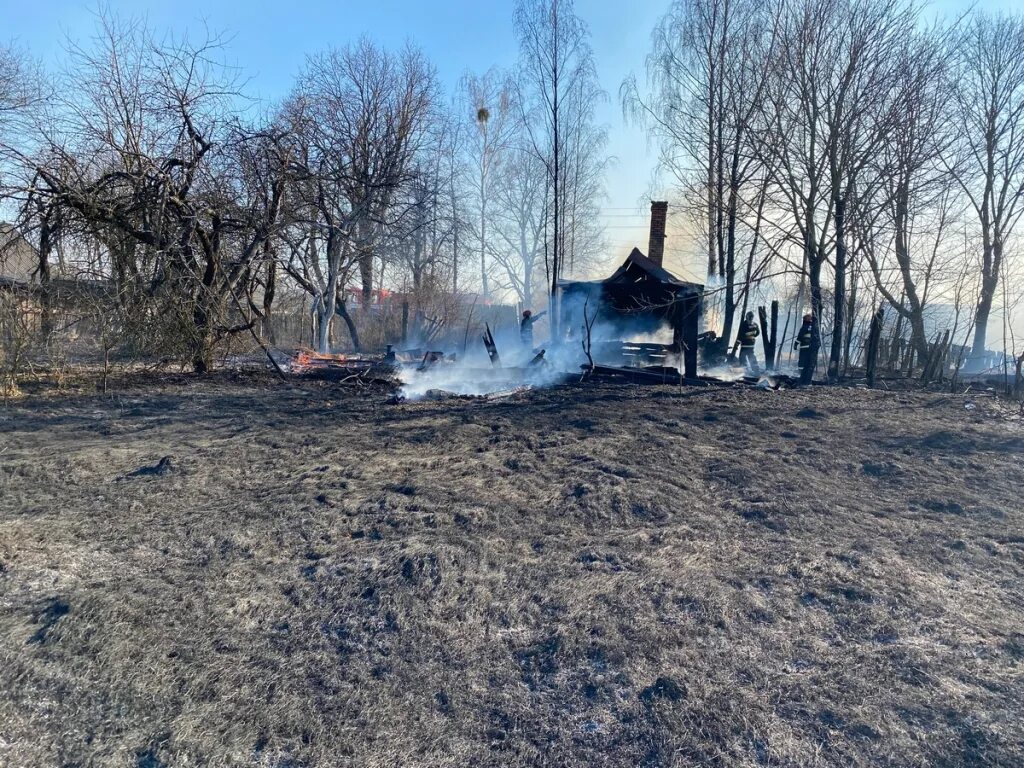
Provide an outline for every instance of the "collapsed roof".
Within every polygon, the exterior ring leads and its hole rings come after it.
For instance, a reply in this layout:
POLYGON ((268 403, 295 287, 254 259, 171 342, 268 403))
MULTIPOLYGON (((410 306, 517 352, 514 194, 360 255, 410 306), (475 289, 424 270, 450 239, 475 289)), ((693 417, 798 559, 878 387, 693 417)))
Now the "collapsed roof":
POLYGON ((640 328, 652 330, 667 324, 674 330, 672 348, 683 353, 685 374, 689 379, 697 376, 697 343, 704 285, 680 280, 635 247, 621 266, 607 279, 595 281, 562 280, 558 282, 563 326, 573 336, 575 328, 580 328, 588 306, 593 306, 592 315, 597 321, 614 325, 618 324, 632 332, 640 328))

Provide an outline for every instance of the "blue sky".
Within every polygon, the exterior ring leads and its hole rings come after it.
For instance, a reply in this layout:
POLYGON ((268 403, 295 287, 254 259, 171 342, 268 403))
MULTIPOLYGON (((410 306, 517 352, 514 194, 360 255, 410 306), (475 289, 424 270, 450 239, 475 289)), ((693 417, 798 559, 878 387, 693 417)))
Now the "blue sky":
MULTIPOLYGON (((388 46, 398 46, 409 39, 421 47, 434 63, 443 82, 450 90, 464 71, 482 72, 493 65, 512 66, 518 54, 512 23, 513 0, 290 0, 270 2, 247 0, 108 0, 105 5, 121 15, 145 15, 153 28, 179 31, 207 27, 230 34, 227 57, 251 78, 251 92, 271 100, 285 95, 308 53, 344 44, 366 34, 388 46)), ((652 28, 670 4, 670 0, 577 0, 577 11, 589 25, 600 80, 609 98, 600 108, 598 119, 609 127, 609 151, 617 160, 608 177, 604 214, 611 250, 624 254, 635 244, 646 247, 646 201, 651 193, 661 197, 663 191, 651 186, 655 156, 640 128, 624 123, 618 101, 619 83, 633 71, 642 76, 652 28)), ((25 46, 50 67, 59 65, 67 37, 86 44, 94 29, 96 3, 90 0, 0 0, 0 15, 6 36, 25 46)), ((929 6, 936 13, 956 13, 970 5, 962 0, 943 0, 929 6)), ((1012 8, 1015 0, 980 0, 975 4, 983 9, 1012 8)))

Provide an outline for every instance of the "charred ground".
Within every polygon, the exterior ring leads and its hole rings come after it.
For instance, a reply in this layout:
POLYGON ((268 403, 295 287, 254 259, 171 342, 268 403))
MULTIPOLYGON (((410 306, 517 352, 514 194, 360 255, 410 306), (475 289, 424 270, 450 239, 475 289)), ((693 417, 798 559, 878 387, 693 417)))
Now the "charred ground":
POLYGON ((213 380, 142 388, 114 398, 32 399, 0 410, 0 761, 22 766, 251 764, 269 766, 400 765, 1019 766, 1024 760, 1024 428, 987 399, 968 409, 962 397, 830 389, 779 392, 595 385, 531 392, 500 401, 388 404, 383 393, 353 395, 337 388, 213 380))

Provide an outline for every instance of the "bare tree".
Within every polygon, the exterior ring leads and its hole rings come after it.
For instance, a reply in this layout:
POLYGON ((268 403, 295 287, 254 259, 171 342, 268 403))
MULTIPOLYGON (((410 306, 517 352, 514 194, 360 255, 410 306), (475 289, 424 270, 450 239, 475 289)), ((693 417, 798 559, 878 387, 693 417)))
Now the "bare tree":
POLYGON ((240 209, 231 171, 237 165, 237 148, 255 135, 244 125, 233 106, 237 91, 233 74, 215 60, 221 45, 218 38, 157 40, 143 24, 106 15, 100 17, 100 36, 94 49, 72 49, 67 80, 60 88, 59 112, 40 125, 40 151, 23 158, 35 175, 34 193, 40 201, 55 203, 108 245, 109 278, 130 283, 133 290, 115 291, 116 295, 144 296, 152 306, 152 314, 161 319, 162 341, 181 350, 199 373, 210 369, 217 340, 249 327, 234 314, 231 298, 245 284, 276 217, 285 186, 279 182, 261 211, 263 218, 255 224, 251 207, 240 209))
POLYGON ((861 176, 872 161, 890 126, 893 111, 890 104, 896 50, 901 36, 914 21, 910 8, 900 0, 780 0, 780 28, 769 63, 771 70, 759 147, 773 178, 770 207, 786 215, 801 253, 800 271, 808 276, 812 308, 818 325, 825 313, 822 271, 831 261, 835 280, 832 292, 832 338, 829 362, 830 377, 838 376, 841 361, 847 297, 848 239, 848 212, 868 182, 861 176))
POLYGON ((487 298, 491 292, 488 279, 487 253, 488 249, 488 206, 491 196, 492 179, 498 174, 521 126, 521 112, 516 101, 514 85, 508 76, 493 67, 481 76, 466 74, 459 85, 462 95, 462 108, 472 124, 465 147, 472 170, 468 175, 468 184, 476 214, 475 218, 481 292, 487 298))
POLYGON ((525 307, 532 306, 537 288, 537 272, 543 268, 545 223, 546 171, 543 162, 528 148, 522 147, 514 151, 503 165, 495 190, 495 221, 491 246, 492 257, 504 273, 499 283, 512 288, 519 302, 525 307))
POLYGON ((626 113, 645 124, 660 146, 659 166, 671 174, 679 189, 682 206, 703 233, 706 242, 708 278, 723 285, 719 294, 724 308, 722 340, 728 343, 740 294, 745 296, 745 289, 738 290, 736 257, 746 208, 755 213, 753 227, 760 227, 759 178, 764 175, 753 134, 771 71, 764 64, 777 31, 778 15, 769 12, 772 6, 750 0, 678 0, 654 30, 652 51, 646 62, 650 94, 642 94, 634 77, 625 81, 620 92, 626 113))
POLYGON ((364 39, 356 45, 311 57, 287 106, 286 119, 300 141, 304 178, 296 189, 295 214, 287 241, 290 255, 285 269, 313 298, 317 326, 316 347, 322 351, 329 351, 331 321, 344 304, 338 302, 353 268, 358 266, 364 307, 372 301, 374 251, 397 191, 415 177, 414 159, 427 137, 427 118, 436 98, 435 74, 417 49, 408 48, 393 56, 364 39))
POLYGON ((426 333, 437 333, 452 320, 456 310, 453 292, 444 288, 450 284, 448 270, 455 267, 455 243, 458 221, 453 214, 454 207, 448 198, 453 189, 453 177, 459 170, 453 162, 455 155, 451 143, 456 139, 455 120, 439 112, 431 132, 433 139, 425 144, 415 163, 415 176, 396 196, 385 232, 387 240, 382 250, 390 251, 403 271, 402 280, 411 280, 411 298, 414 314, 410 335, 421 340, 426 333))
POLYGON ((862 191, 857 187, 866 185, 865 170, 873 161, 882 143, 897 126, 900 110, 893 110, 889 95, 897 75, 898 55, 906 32, 916 21, 912 8, 900 0, 845 0, 841 2, 825 2, 830 16, 841 25, 827 40, 835 62, 819 75, 825 96, 820 105, 823 109, 833 219, 834 241, 833 265, 834 273, 832 342, 829 359, 829 377, 838 378, 842 359, 843 333, 846 316, 848 261, 848 216, 852 203, 862 191))
POLYGON ((971 19, 955 45, 956 55, 952 76, 955 111, 953 132, 960 139, 949 162, 954 175, 978 220, 982 240, 980 270, 981 288, 976 312, 972 356, 976 361, 984 356, 990 315, 998 285, 1007 243, 1024 210, 1024 48, 1024 17, 978 14, 971 19))
POLYGON ((572 0, 519 0, 514 16, 515 26, 520 41, 523 94, 521 98, 530 146, 545 163, 548 178, 549 198, 548 213, 551 222, 550 251, 547 261, 553 338, 559 337, 559 321, 557 303, 557 284, 565 268, 567 245, 570 229, 566 227, 567 210, 574 201, 574 188, 582 172, 581 164, 590 160, 600 160, 584 152, 594 120, 594 104, 604 96, 597 85, 596 72, 585 25, 575 12, 572 0), (576 169, 569 158, 576 158, 576 169))
POLYGON ((925 318, 929 287, 938 265, 939 244, 950 220, 951 180, 938 161, 948 144, 947 117, 947 82, 948 50, 944 34, 938 30, 906 35, 897 56, 892 106, 895 128, 887 133, 879 149, 873 171, 884 229, 892 232, 891 244, 898 280, 890 281, 886 272, 889 238, 879 237, 865 226, 871 221, 874 230, 882 229, 863 199, 857 207, 855 229, 878 288, 888 302, 911 325, 911 340, 921 361, 927 357, 925 318), (912 252, 915 228, 920 232, 926 217, 935 218, 928 229, 936 229, 933 246, 917 257, 912 252))

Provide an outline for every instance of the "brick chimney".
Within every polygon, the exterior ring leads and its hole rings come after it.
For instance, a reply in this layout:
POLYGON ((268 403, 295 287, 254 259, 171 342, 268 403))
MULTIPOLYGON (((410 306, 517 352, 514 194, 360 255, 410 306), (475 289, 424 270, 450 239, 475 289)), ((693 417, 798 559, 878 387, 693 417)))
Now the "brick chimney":
POLYGON ((663 265, 664 246, 667 216, 668 201, 652 201, 651 206, 650 233, 648 249, 648 258, 659 266, 663 265))

